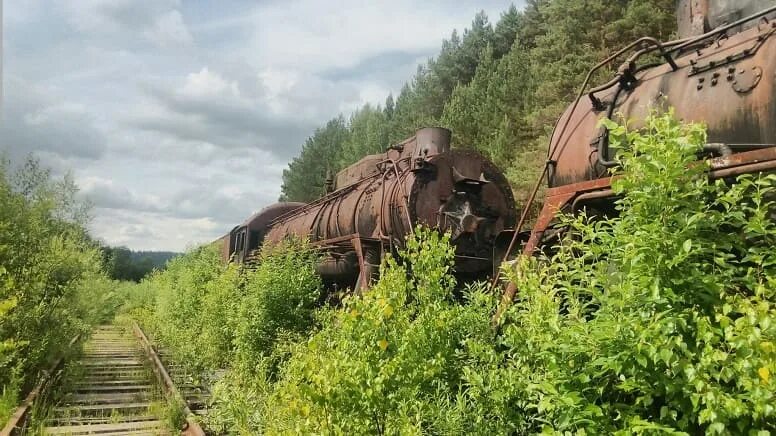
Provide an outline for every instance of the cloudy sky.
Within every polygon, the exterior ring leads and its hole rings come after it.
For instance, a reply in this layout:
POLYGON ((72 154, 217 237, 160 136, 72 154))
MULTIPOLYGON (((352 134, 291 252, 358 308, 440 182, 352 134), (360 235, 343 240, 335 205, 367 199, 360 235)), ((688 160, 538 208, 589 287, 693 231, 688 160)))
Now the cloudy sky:
POLYGON ((277 200, 283 170, 315 127, 340 113, 347 114, 365 102, 382 103, 390 92, 396 93, 421 62, 434 55, 453 29, 465 29, 477 11, 484 9, 494 23, 511 0, 342 1, 305 0, 213 1, 159 0, 8 0, 3 5, 3 95, 0 147, 14 161, 32 152, 56 172, 72 171, 84 197, 94 203, 92 233, 111 245, 124 245, 134 249, 179 250, 218 237, 251 213, 277 200))

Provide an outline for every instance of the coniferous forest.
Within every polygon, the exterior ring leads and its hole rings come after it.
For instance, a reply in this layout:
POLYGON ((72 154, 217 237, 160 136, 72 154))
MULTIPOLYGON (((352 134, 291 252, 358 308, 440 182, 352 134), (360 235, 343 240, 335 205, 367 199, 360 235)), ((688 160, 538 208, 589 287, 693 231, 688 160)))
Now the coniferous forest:
MULTIPOLYGON (((323 194, 327 172, 335 172, 369 154, 384 151, 386 147, 412 135, 419 127, 442 126, 453 130, 453 147, 474 149, 484 154, 506 172, 519 206, 524 201, 544 162, 549 135, 558 116, 573 99, 584 77, 593 65, 621 47, 642 36, 652 36, 660 40, 668 40, 674 35, 676 25, 674 0, 615 1, 595 0, 528 0, 523 11, 514 6, 503 12, 494 24, 483 12, 475 16, 470 27, 462 32, 455 31, 443 42, 439 53, 418 69, 396 96, 389 96, 383 105, 374 106, 367 104, 349 116, 338 115, 316 130, 283 173, 281 200, 310 201, 323 194)), ((599 79, 610 78, 612 71, 600 71, 599 79)))

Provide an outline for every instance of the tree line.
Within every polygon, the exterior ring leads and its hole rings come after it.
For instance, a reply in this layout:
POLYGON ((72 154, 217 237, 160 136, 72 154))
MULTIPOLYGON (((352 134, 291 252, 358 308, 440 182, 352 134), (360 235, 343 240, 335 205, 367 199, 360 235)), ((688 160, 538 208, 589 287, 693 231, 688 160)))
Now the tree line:
POLYGON ((102 248, 103 261, 108 275, 115 280, 119 280, 139 282, 143 278, 155 270, 163 270, 169 260, 179 253, 163 251, 134 251, 126 247, 114 247, 106 246, 102 248))
MULTIPOLYGON (((426 63, 405 83, 396 97, 390 94, 383 105, 366 104, 347 117, 338 115, 319 128, 309 137, 283 174, 281 201, 310 201, 323 195, 327 173, 333 173, 369 154, 384 151, 386 147, 413 135, 419 127, 442 126, 453 130, 453 147, 476 149, 505 170, 519 204, 525 200, 527 190, 536 178, 546 157, 546 146, 554 121, 572 100, 582 80, 591 67, 617 49, 642 36, 651 36, 662 40, 671 39, 676 25, 673 0, 528 0, 522 11, 512 5, 493 26, 484 12, 477 13, 470 27, 461 33, 454 31, 442 44, 440 52, 426 63)), ((613 72, 609 70, 601 72, 601 78, 613 72)))

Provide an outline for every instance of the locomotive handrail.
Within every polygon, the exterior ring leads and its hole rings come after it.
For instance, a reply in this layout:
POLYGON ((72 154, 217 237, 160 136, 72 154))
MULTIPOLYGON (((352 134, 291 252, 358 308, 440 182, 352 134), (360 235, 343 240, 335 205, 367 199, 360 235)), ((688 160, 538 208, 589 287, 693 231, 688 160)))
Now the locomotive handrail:
MULTIPOLYGON (((661 55, 671 67, 673 71, 677 71, 679 68, 669 51, 665 48, 685 40, 680 40, 663 43, 652 37, 642 37, 630 46, 631 49, 635 45, 646 43, 651 44, 651 47, 646 47, 642 48, 629 57, 621 66, 613 79, 588 91, 588 96, 593 106, 597 110, 604 110, 603 104, 595 95, 595 93, 608 89, 621 82, 624 77, 628 74, 632 75, 636 70, 635 63, 638 58, 659 49, 661 55)), ((616 55, 610 56, 601 66, 611 63, 615 58, 626 52, 622 50, 616 55)))
MULTIPOLYGON (((571 118, 587 88, 593 74, 626 52, 645 42, 658 42, 651 48, 642 50, 636 54, 640 56, 659 48, 666 61, 671 60, 670 64, 675 71, 676 64, 670 56, 670 52, 678 52, 690 46, 708 38, 755 19, 768 15, 776 10, 776 5, 724 26, 718 28, 699 36, 672 41, 662 44, 652 37, 642 37, 622 48, 604 60, 595 65, 587 74, 576 98, 560 131, 557 137, 562 138, 570 122, 571 118), (670 47, 669 52, 665 52, 665 47, 670 47)), ((503 260, 506 261, 513 248, 517 237, 527 219, 529 209, 533 203, 550 165, 554 162, 553 158, 560 141, 548 150, 548 157, 525 205, 518 223, 503 260)), ((622 77, 619 72, 616 77, 605 84, 595 88, 593 92, 598 92, 608 84, 607 88, 616 85, 622 77)))
MULTIPOLYGON (((661 54, 671 66, 674 72, 679 68, 669 53, 674 52, 678 52, 711 37, 726 33, 730 29, 741 25, 753 20, 758 19, 767 21, 767 15, 776 11, 776 5, 759 12, 712 30, 704 34, 693 37, 662 43, 651 37, 643 37, 620 50, 603 61, 591 69, 583 83, 582 90, 586 87, 593 73, 605 65, 611 62, 624 53, 640 43, 649 42, 653 44, 653 47, 641 50, 628 59, 625 64, 633 62, 640 57, 655 50, 660 50, 661 54), (664 51, 667 46, 669 48, 668 52, 664 51)), ((614 86, 621 77, 619 73, 616 78, 590 91, 589 95, 595 107, 600 107, 600 101, 594 98, 594 93, 614 86)))
POLYGON ((358 184, 376 177, 378 175, 375 175, 362 179, 357 182, 345 186, 335 191, 325 195, 302 206, 284 213, 269 221, 267 225, 272 225, 283 221, 290 216, 295 215, 308 210, 312 207, 318 205, 324 200, 331 198, 335 198, 345 194, 347 189, 351 189, 358 184))
MULTIPOLYGON (((656 39, 649 37, 642 37, 621 49, 596 65, 588 72, 570 111, 568 111, 569 115, 562 127, 559 137, 563 136, 573 114, 582 98, 594 73, 624 53, 638 45, 648 40, 656 41, 658 46, 663 47, 656 39)), ((513 236, 503 258, 502 263, 507 261, 509 255, 514 247, 517 237, 528 218, 528 213, 534 201, 549 167, 553 162, 552 158, 557 148, 557 144, 548 151, 548 157, 523 209, 513 236)), ((493 285, 497 283, 498 277, 495 277, 493 285)), ((619 81, 619 74, 616 80, 619 81)))
MULTIPOLYGON (((675 51, 680 51, 684 48, 715 36, 727 36, 726 31, 731 28, 753 20, 758 18, 767 20, 767 15, 772 11, 776 11, 776 6, 775 6, 745 18, 719 28, 700 36, 682 41, 682 40, 666 43, 669 45, 677 45, 670 50, 675 51)), ((598 144, 598 163, 606 168, 611 168, 618 165, 617 160, 608 160, 608 137, 605 133, 600 136, 598 144)), ((590 91, 589 96, 595 107, 602 107, 601 102, 593 94, 617 84, 624 75, 619 71, 615 78, 609 82, 590 91)), ((631 56, 624 64, 632 68, 636 60, 643 55, 652 51, 654 49, 644 49, 631 56)), ((622 88, 620 88, 615 95, 610 108, 607 114, 607 118, 611 118, 616 101, 622 88)), ((676 63, 671 63, 673 70, 676 71, 676 63)))
MULTIPOLYGON (((652 43, 652 47, 642 49, 636 53, 623 64, 627 65, 640 57, 655 50, 660 50, 662 55, 671 66, 675 72, 678 67, 669 53, 679 52, 701 41, 725 32, 730 29, 756 19, 765 17, 776 10, 776 5, 759 12, 726 25, 717 28, 702 35, 661 43, 654 38, 648 37, 642 37, 619 50, 604 60, 595 65, 588 73, 584 80, 570 113, 574 112, 594 73, 634 47, 645 42, 652 43), (668 52, 664 50, 668 47, 668 52)), ((594 108, 602 111, 602 103, 593 94, 615 86, 623 77, 622 72, 618 72, 612 80, 589 91, 588 95, 594 108)), ((570 120, 566 119, 558 137, 563 137, 570 120)), ((558 146, 557 142, 554 147, 548 151, 548 158, 551 160, 558 146)), ((544 178, 544 173, 539 177, 544 178)))

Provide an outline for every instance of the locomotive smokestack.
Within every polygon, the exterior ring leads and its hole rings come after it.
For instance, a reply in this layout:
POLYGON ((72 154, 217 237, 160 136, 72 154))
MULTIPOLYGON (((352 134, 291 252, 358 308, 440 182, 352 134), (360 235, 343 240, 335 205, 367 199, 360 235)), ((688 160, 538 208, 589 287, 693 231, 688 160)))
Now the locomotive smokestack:
MULTIPOLYGON (((700 35, 719 27, 736 21, 761 11, 776 4, 773 0, 678 0, 676 13, 680 38, 690 37, 700 35)), ((731 34, 745 30, 757 24, 757 21, 731 30, 726 33, 731 34)), ((776 14, 768 14, 768 19, 773 19, 776 14)))
POLYGON ((431 127, 421 129, 416 132, 417 152, 417 157, 425 157, 443 153, 450 150, 451 131, 447 129, 439 127, 431 127))
POLYGON ((704 33, 708 30, 709 0, 679 0, 676 13, 678 27, 679 37, 683 38, 700 35, 704 33))

